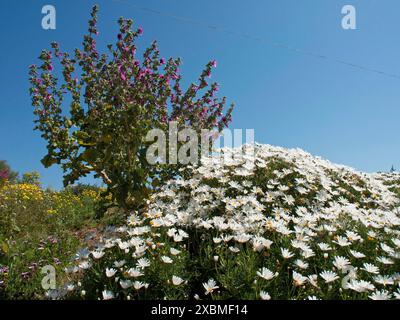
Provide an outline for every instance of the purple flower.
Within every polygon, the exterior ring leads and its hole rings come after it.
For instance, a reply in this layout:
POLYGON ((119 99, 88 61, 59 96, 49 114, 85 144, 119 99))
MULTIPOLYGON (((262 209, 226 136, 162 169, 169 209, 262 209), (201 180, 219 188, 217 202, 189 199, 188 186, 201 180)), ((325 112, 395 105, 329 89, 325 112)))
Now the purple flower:
POLYGON ((4 170, 0 171, 0 179, 4 179, 4 180, 8 179, 9 175, 7 170, 4 170))
POLYGON ((3 266, 5 267, 1 267, 0 270, 0 274, 8 273, 9 271, 8 266, 3 266))
POLYGON ((141 27, 139 27, 137 31, 140 36, 143 32, 143 28, 141 27))
POLYGON ((53 236, 48 236, 47 239, 49 241, 53 244, 54 244, 58 242, 57 240, 58 239, 53 236))
POLYGON ((218 61, 214 60, 211 62, 213 67, 216 68, 217 66, 217 62, 218 61))
POLYGON ((160 59, 160 64, 165 64, 165 59, 163 58, 160 59))

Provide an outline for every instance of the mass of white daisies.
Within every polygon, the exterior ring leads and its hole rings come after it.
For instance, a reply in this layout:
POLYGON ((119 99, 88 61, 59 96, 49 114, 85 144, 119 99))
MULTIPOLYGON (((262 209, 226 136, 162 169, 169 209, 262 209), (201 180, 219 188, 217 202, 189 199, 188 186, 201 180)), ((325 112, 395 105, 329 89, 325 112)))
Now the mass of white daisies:
POLYGON ((246 299, 370 299, 377 300, 400 299, 400 219, 398 190, 400 185, 400 175, 393 173, 366 174, 313 156, 299 149, 289 149, 258 144, 234 149, 223 149, 212 157, 202 159, 201 164, 182 169, 182 177, 170 181, 151 196, 145 211, 132 213, 124 226, 113 229, 95 247, 83 249, 78 253, 73 265, 67 270, 71 279, 62 289, 49 292, 49 296, 54 298, 67 297, 91 299, 246 299))

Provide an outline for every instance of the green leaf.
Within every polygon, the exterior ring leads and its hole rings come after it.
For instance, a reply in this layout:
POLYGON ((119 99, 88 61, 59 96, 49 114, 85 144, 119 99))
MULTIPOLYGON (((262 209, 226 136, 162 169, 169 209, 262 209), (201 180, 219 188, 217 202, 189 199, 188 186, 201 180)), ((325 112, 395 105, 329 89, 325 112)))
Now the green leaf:
POLYGON ((100 140, 102 142, 106 143, 110 143, 113 139, 111 135, 109 133, 108 135, 102 136, 100 140))
POLYGON ((87 163, 91 163, 95 162, 95 161, 97 157, 97 152, 93 149, 86 149, 82 154, 81 156, 83 160, 89 162, 87 163))
POLYGON ((78 144, 82 146, 93 146, 96 144, 92 141, 90 141, 90 135, 87 133, 83 131, 77 131, 72 134, 77 138, 77 140, 78 144))
POLYGON ((56 158, 55 158, 50 155, 47 155, 41 159, 41 163, 47 168, 54 164, 58 162, 56 158))
POLYGON ((6 254, 8 253, 9 249, 9 247, 7 243, 6 242, 2 242, 1 244, 0 242, 0 247, 2 251, 6 254))

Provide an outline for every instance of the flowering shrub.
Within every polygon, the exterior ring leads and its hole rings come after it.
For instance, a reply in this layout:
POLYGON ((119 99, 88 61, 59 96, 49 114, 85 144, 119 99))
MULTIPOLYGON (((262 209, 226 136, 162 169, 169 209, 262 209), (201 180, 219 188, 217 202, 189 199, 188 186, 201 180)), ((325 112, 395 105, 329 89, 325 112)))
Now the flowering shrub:
POLYGON ((0 187, 2 187, 4 185, 8 178, 8 172, 5 170, 1 170, 0 173, 0 187))
POLYGON ((30 233, 34 231, 30 227, 40 229, 43 227, 36 222, 41 221, 44 223, 52 221, 53 225, 58 224, 61 228, 62 223, 67 228, 71 226, 70 224, 78 224, 89 215, 93 215, 93 208, 99 199, 99 194, 92 192, 83 194, 79 196, 67 191, 59 191, 43 190, 36 184, 19 183, 17 184, 6 183, 0 191, 0 239, 10 237, 14 232, 18 232, 22 229, 30 229, 30 233), (81 220, 80 214, 84 215, 81 220), (38 221, 33 221, 33 217, 38 221))
MULTIPOLYGON (((25 215, 20 213, 29 212, 34 208, 37 209, 43 206, 44 194, 42 190, 37 185, 23 184, 16 184, 6 183, 0 190, 0 229, 1 233, 0 238, 6 237, 14 232, 18 232, 20 229, 17 220, 23 221, 25 215)), ((40 215, 41 210, 39 209, 38 216, 40 215)))
POLYGON ((34 171, 32 172, 27 172, 23 174, 21 181, 21 183, 29 184, 34 185, 40 186, 40 175, 38 172, 34 171))
POLYGON ((70 258, 78 247, 79 240, 70 234, 67 236, 58 231, 58 235, 52 234, 37 238, 31 235, 27 238, 21 235, 17 238, 2 243, 3 253, 0 249, 0 299, 43 299, 46 291, 42 288, 41 283, 43 276, 41 272, 42 267, 52 265, 61 279, 62 271, 70 262, 70 258))
MULTIPOLYGON (((125 225, 91 249, 84 252, 68 270, 72 274, 80 274, 80 280, 54 293, 53 298, 68 296, 98 299, 231 299, 400 299, 400 226, 399 199, 387 184, 388 176, 384 174, 367 174, 314 157, 300 149, 290 150, 264 145, 255 145, 255 153, 217 163, 214 158, 204 158, 201 165, 189 167, 183 178, 171 180, 150 198, 145 215, 132 214, 125 225)), ((224 154, 240 153, 247 148, 239 149, 223 149, 224 154)), ((394 182, 400 177, 392 175, 394 182)))
POLYGON ((11 169, 7 162, 4 160, 0 160, 0 187, 2 187, 5 183, 7 181, 14 182, 16 181, 18 177, 18 173, 12 170, 11 169))
MULTIPOLYGON (((32 184, 25 183, 13 184, 8 181, 0 191, 0 299, 37 298, 43 298, 45 292, 41 286, 42 275, 41 270, 43 266, 50 265, 54 266, 61 280, 63 268, 67 266, 78 247, 80 242, 84 240, 76 232, 81 229, 88 229, 94 222, 94 208, 99 200, 99 194, 95 192, 83 192, 78 196, 66 190, 58 191, 44 190, 39 187, 38 183, 32 184)), ((96 225, 100 226, 101 222, 96 220, 96 225)))
POLYGON ((150 183, 157 185, 167 177, 175 176, 178 172, 176 166, 155 165, 147 163, 146 152, 149 143, 144 140, 149 130, 156 128, 167 131, 170 122, 176 122, 179 130, 188 127, 200 132, 201 129, 215 129, 220 132, 231 120, 232 105, 224 116, 223 111, 226 99, 218 99, 216 95, 218 88, 217 83, 208 84, 212 68, 216 66, 216 61, 209 62, 196 83, 191 84, 186 91, 181 88, 181 76, 179 72, 180 59, 165 59, 161 57, 155 42, 144 52, 142 62, 136 55, 136 40, 143 32, 142 27, 132 31, 133 22, 122 18, 118 21, 120 29, 115 46, 108 45, 110 57, 97 51, 96 44, 98 7, 94 6, 89 23, 89 33, 84 37, 83 50, 76 49, 73 55, 62 51, 57 43, 52 43, 52 51, 43 50, 40 56, 42 62, 40 66, 31 65, 30 74, 32 103, 35 108, 37 128, 47 141, 48 154, 41 161, 47 167, 56 163, 61 165, 64 172, 64 184, 68 185, 91 172, 102 179, 122 207, 138 207, 148 195, 151 188, 150 183), (62 70, 62 80, 58 81, 58 77, 53 73, 54 57, 60 62, 62 70), (63 102, 69 94, 72 100, 68 112, 63 108, 63 102))

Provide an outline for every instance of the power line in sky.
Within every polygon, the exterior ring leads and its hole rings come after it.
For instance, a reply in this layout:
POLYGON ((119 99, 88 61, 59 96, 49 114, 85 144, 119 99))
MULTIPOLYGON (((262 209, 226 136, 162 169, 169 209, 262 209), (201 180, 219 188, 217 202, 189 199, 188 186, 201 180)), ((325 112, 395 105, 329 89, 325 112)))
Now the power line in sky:
POLYGON ((170 18, 181 22, 199 26, 223 33, 238 37, 256 41, 292 52, 313 57, 315 58, 322 59, 357 69, 382 75, 387 77, 400 79, 400 75, 383 71, 347 61, 311 51, 291 46, 284 43, 272 41, 263 37, 253 35, 232 30, 219 26, 209 24, 209 23, 180 16, 134 4, 130 2, 122 0, 110 0, 114 2, 128 5, 138 10, 170 18))

